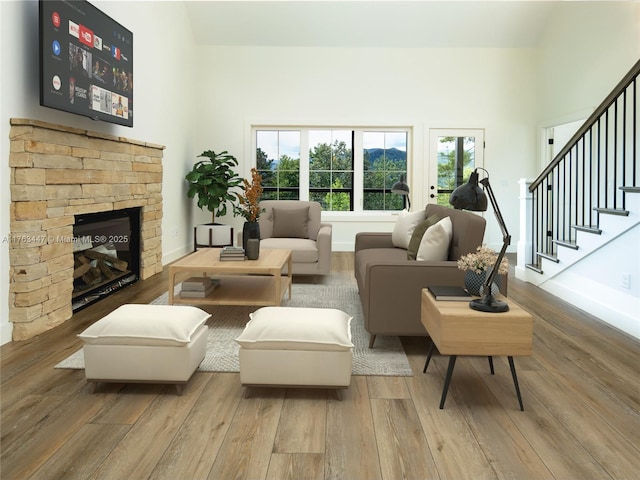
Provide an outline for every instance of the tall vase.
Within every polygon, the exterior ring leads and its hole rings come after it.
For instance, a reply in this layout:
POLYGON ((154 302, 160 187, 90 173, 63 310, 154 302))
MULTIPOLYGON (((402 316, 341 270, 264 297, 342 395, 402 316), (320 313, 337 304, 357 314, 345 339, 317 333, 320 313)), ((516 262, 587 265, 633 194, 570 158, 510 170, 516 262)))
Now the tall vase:
POLYGON ((243 240, 243 248, 247 248, 248 243, 248 239, 260 239, 260 230, 258 222, 245 222, 243 226, 242 238, 243 240))
MULTIPOLYGON (((490 270, 485 271, 478 273, 469 270, 465 272, 465 287, 471 295, 480 296, 484 296, 483 287, 487 277, 490 273, 490 270)), ((499 278, 497 275, 491 286, 491 293, 495 295, 495 294, 499 293, 499 278)))

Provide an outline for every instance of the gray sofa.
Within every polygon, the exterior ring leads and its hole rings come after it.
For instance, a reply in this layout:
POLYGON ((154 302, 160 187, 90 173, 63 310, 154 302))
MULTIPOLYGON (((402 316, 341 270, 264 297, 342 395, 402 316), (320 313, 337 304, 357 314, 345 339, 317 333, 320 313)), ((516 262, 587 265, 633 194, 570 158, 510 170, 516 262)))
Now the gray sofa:
POLYGON ((292 273, 298 275, 325 275, 330 273, 331 267, 332 237, 332 228, 331 224, 321 222, 321 206, 318 202, 293 200, 265 200, 259 203, 264 210, 258 221, 260 226, 261 248, 270 249, 292 249, 292 273), (283 236, 289 232, 291 236, 283 236), (277 227, 274 222, 280 222, 277 227))
MULTIPOLYGON (((421 290, 430 285, 464 286, 464 272, 457 268, 457 260, 461 256, 474 251, 482 244, 485 228, 485 218, 472 213, 429 203, 426 207, 426 217, 436 214, 442 217, 449 216, 452 223, 452 237, 447 261, 420 261, 407 259, 407 250, 393 246, 391 233, 370 233, 364 232, 356 234, 354 272, 357 283, 365 321, 365 327, 370 336, 370 348, 374 343, 376 335, 421 336, 428 335, 421 322, 421 290)), ((506 294, 506 278, 503 278, 501 288, 502 292, 506 294)))

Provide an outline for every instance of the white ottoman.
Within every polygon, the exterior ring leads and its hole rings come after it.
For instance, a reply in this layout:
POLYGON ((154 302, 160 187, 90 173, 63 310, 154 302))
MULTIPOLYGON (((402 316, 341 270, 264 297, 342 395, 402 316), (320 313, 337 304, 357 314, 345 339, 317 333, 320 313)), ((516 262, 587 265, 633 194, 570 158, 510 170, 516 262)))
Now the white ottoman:
POLYGON ((85 374, 88 381, 99 382, 124 382, 175 383, 180 394, 182 385, 186 384, 206 354, 208 328, 205 323, 211 314, 192 306, 147 305, 128 304, 118 308, 89 327, 78 336, 84 341, 85 374))
POLYGON ((241 383, 245 386, 267 385, 274 386, 298 386, 344 388, 348 387, 350 383, 353 357, 350 324, 351 318, 348 314, 336 309, 278 307, 263 307, 252 313, 244 331, 235 341, 240 345, 239 354, 241 383))

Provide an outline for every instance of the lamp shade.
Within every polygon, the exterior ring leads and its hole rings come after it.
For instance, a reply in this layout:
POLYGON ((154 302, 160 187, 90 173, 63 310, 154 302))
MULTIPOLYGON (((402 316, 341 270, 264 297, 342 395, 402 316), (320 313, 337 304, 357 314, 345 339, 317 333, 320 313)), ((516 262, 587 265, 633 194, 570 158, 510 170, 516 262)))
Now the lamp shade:
POLYGON ((450 196, 449 202, 455 209, 464 209, 472 211, 486 211, 488 207, 488 201, 485 193, 478 183, 479 176, 477 170, 474 170, 471 174, 469 180, 466 184, 460 186, 455 189, 450 196))
POLYGON ((391 187, 391 192, 395 194, 404 195, 409 195, 410 190, 408 185, 405 181, 403 176, 402 178, 391 187))

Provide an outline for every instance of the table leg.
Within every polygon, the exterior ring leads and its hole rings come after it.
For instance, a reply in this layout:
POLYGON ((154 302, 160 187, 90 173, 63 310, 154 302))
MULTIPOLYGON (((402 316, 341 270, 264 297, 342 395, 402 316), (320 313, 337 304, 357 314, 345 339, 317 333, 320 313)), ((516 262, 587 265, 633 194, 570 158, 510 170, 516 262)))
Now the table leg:
POLYGON ((494 375, 494 369, 493 360, 492 356, 488 356, 489 365, 490 367, 490 371, 491 375, 494 375))
POLYGON ((430 346, 424 367, 423 372, 424 373, 426 373, 431 358, 434 350, 435 348, 435 344, 431 338, 430 342, 431 342, 430 346))
POLYGON ((171 269, 169 272, 169 281, 168 298, 168 302, 169 306, 174 304, 174 300, 175 278, 175 272, 171 272, 171 269))
POLYGON ((452 355, 450 358, 444 385, 439 409, 443 409, 451 379, 455 364, 457 357, 456 355, 452 355))
POLYGON ((516 370, 513 358, 512 356, 508 356, 508 359, 516 391, 519 404, 521 412, 522 411, 524 411, 521 395, 517 378, 516 370))
POLYGON ((278 271, 273 275, 273 277, 275 284, 275 298, 274 305, 279 306, 281 303, 281 273, 282 272, 278 271))
POLYGON ((289 278, 289 287, 288 292, 289 296, 289 300, 291 300, 292 296, 292 285, 293 281, 292 274, 292 255, 290 255, 288 259, 288 268, 287 275, 289 278))

